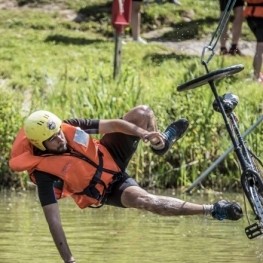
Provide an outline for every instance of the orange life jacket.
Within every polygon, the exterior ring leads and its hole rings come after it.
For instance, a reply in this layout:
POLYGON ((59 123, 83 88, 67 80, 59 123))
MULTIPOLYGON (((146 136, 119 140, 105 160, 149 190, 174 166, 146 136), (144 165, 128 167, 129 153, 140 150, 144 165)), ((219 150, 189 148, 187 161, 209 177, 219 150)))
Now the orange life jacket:
POLYGON ((34 171, 37 170, 52 174, 60 178, 63 183, 62 189, 56 188, 55 191, 57 199, 68 196, 71 196, 79 207, 82 208, 93 205, 100 205, 106 192, 110 185, 118 176, 120 169, 114 161, 105 147, 99 143, 99 141, 91 138, 89 134, 78 128, 63 123, 61 127, 67 141, 68 146, 71 150, 70 153, 66 153, 58 155, 50 154, 46 154, 39 156, 33 155, 33 147, 29 142, 26 137, 23 129, 20 130, 13 144, 9 164, 10 168, 15 171, 27 171, 31 179, 35 184, 34 171))
POLYGON ((263 19, 263 0, 246 0, 247 4, 244 10, 244 16, 247 17, 262 17, 263 19))

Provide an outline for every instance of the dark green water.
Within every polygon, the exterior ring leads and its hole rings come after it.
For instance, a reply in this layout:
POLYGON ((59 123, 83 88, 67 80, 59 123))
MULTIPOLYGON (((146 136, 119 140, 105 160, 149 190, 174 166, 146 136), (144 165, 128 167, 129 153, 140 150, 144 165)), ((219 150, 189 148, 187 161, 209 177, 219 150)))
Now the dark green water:
MULTIPOLYGON (((222 262, 245 263, 263 262, 263 238, 258 238, 251 241, 244 235, 244 228, 247 224, 245 218, 237 222, 219 222, 207 217, 200 216, 184 217, 163 217, 135 210, 105 207, 98 209, 91 209, 79 210, 70 199, 60 201, 60 206, 63 224, 71 248, 78 263, 90 262, 95 263, 105 262, 112 263, 151 263, 155 262, 166 263, 174 262, 187 263, 218 263, 222 262)), ((0 193, 0 263, 23 263, 27 262, 42 263, 57 263, 62 262, 52 240, 35 193, 30 192, 22 194, 6 193, 0 193)), ((207 197, 184 197, 183 198, 205 203, 207 202, 207 197)), ((242 202, 242 195, 234 197, 242 202)), ((224 196, 230 200, 234 196, 224 196)))

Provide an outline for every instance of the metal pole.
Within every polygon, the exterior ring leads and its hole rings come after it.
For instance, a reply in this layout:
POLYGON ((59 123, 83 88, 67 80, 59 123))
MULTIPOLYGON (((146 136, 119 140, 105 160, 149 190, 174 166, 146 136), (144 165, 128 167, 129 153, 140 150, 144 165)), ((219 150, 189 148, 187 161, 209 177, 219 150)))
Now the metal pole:
POLYGON ((115 40, 115 44, 114 61, 114 69, 113 76, 115 80, 118 75, 119 75, 121 65, 122 47, 122 33, 117 31, 116 29, 115 40))
MULTIPOLYGON (((233 150, 233 146, 231 146, 213 163, 199 176, 185 192, 189 192, 188 193, 205 179, 217 166, 220 163, 224 160, 229 153, 233 150)), ((261 123, 263 119, 263 115, 261 115, 258 119, 255 124, 254 124, 248 129, 245 132, 242 136, 244 138, 249 134, 261 123)))

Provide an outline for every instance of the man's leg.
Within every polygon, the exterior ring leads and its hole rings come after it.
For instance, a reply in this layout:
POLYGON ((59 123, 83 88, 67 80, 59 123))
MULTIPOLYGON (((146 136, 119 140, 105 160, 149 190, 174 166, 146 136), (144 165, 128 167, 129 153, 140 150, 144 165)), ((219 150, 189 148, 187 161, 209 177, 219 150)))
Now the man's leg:
POLYGON ((232 28, 232 44, 238 45, 238 41, 239 41, 242 29, 243 17, 243 7, 241 6, 236 6, 238 7, 234 8, 234 18, 232 28))
MULTIPOLYGON (((224 55, 228 54, 228 51, 226 47, 226 44, 228 36, 227 34, 228 28, 228 22, 225 26, 224 30, 222 32, 220 39, 220 55, 224 55)), ((227 0, 219 0, 220 14, 220 20, 224 12, 227 5, 227 0)))
MULTIPOLYGON (((129 162, 136 150, 139 142, 140 138, 121 133, 110 133, 104 135, 100 141, 100 143, 106 147, 111 154, 113 158, 118 165, 124 172, 129 162)), ((139 105, 131 110, 123 116, 123 119, 136 125, 146 130, 151 131, 157 131, 156 120, 153 111, 147 106, 143 105, 139 105)))
POLYGON ((137 186, 132 186, 125 189, 121 197, 121 201, 124 206, 130 208, 135 208, 145 210, 154 213, 166 216, 187 215, 200 215, 204 214, 204 207, 201 205, 186 202, 179 199, 169 197, 161 196, 150 194, 145 190, 137 186))
POLYGON ((132 1, 131 19, 131 26, 132 36, 133 40, 138 42, 142 44, 147 44, 147 41, 142 38, 141 37, 141 8, 143 1, 135 0, 132 1))
MULTIPOLYGON (((227 203, 227 206, 223 203, 218 204, 215 210, 213 205, 203 205, 186 202, 179 199, 169 197, 161 196, 157 196, 149 193, 140 187, 133 184, 134 185, 128 185, 122 188, 119 194, 121 198, 120 202, 124 207, 141 209, 152 212, 157 214, 169 216, 184 215, 192 215, 211 214, 214 210, 214 217, 218 219, 230 219, 230 216, 232 216, 231 220, 238 220, 242 215, 242 210, 237 204, 227 203), (230 212, 227 210, 231 210, 230 212)), ((134 108, 124 115, 123 119, 139 126, 140 127, 150 131, 154 131, 157 130, 156 120, 155 116, 153 112, 149 107, 144 105, 141 105, 134 108)), ((128 161, 124 163, 127 165, 128 161)), ((129 154, 129 158, 131 157, 129 154)))
MULTIPOLYGON (((224 55, 228 54, 228 51, 226 47, 226 44, 228 37, 227 33, 228 29, 228 22, 225 26, 224 30, 222 32, 220 39, 220 55, 224 55)), ((223 13, 221 10, 221 17, 223 13)))
MULTIPOLYGON (((151 145, 152 150, 155 154, 162 155, 166 153, 173 144, 183 136, 188 128, 189 123, 186 119, 182 118, 170 124, 162 134, 164 139, 164 145, 158 141, 154 144, 151 145)), ((153 111, 147 106, 142 105, 134 108, 128 113, 124 117, 125 120, 135 124, 140 127, 146 130, 151 131, 157 131, 157 126, 155 117, 153 111)))
POLYGON ((211 215, 215 218, 221 220, 225 219, 236 220, 240 219, 242 216, 242 209, 238 204, 225 201, 218 202, 214 205, 202 205, 188 202, 175 198, 163 196, 159 196, 151 194, 146 191, 138 186, 130 186, 124 190, 121 196, 121 201, 124 207, 131 208, 135 208, 144 210, 149 211, 153 213, 165 216, 193 215, 211 215))
POLYGON ((234 18, 232 26, 232 43, 229 52, 229 54, 234 55, 242 55, 242 54, 238 48, 238 44, 240 37, 242 29, 243 17, 243 6, 238 6, 234 8, 234 18))
MULTIPOLYGON (((253 61, 254 76, 255 80, 259 80, 260 82, 260 74, 262 66, 263 47, 263 42, 257 42, 256 46, 256 50, 253 61)), ((263 78, 262 81, 263 83, 263 78)))
POLYGON ((261 79, 262 78, 260 73, 262 65, 263 45, 263 18, 252 17, 248 17, 247 20, 248 25, 251 30, 255 36, 257 42, 256 47, 253 63, 254 77, 253 75, 254 80, 262 82, 261 79))
POLYGON ((142 2, 140 1, 132 1, 131 19, 131 26, 132 36, 133 40, 138 40, 140 36, 141 17, 141 13, 140 13, 142 2))
MULTIPOLYGON (((118 166, 124 171, 137 148, 140 138, 121 133, 110 133, 104 135, 100 141, 100 143, 106 147, 111 154, 118 166)), ((173 144, 176 141, 182 137, 186 131, 188 127, 188 121, 185 119, 180 119, 172 123, 168 126, 163 134, 164 138, 163 142, 158 141, 155 145, 151 145, 153 151, 157 154, 162 155, 166 153, 173 144)), ((136 125, 146 130, 151 131, 157 131, 156 119, 154 114, 150 107, 144 105, 140 105, 132 109, 126 114, 123 117, 123 119, 136 125)))

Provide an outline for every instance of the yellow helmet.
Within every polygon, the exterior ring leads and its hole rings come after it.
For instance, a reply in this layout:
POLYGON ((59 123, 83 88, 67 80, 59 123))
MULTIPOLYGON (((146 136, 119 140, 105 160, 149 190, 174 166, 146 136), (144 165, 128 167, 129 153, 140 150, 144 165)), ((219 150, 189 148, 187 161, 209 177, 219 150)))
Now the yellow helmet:
POLYGON ((33 112, 25 121, 24 124, 24 129, 26 136, 31 143, 40 150, 45 151, 46 149, 43 144, 43 142, 51 137, 55 134, 59 132, 61 127, 62 121, 57 116, 50 112, 42 110, 41 110, 33 112))

